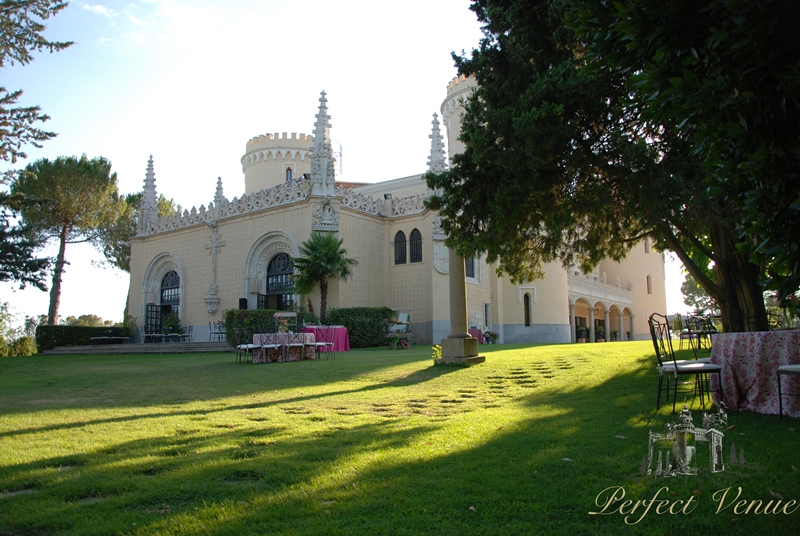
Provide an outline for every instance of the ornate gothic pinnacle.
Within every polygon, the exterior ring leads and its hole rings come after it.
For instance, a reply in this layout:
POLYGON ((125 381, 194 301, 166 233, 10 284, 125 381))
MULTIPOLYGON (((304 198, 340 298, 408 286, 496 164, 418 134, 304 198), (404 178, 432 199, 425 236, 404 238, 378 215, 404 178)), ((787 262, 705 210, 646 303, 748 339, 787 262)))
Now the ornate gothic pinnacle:
POLYGON ((157 219, 158 215, 157 204, 157 197, 155 183, 154 163, 152 154, 150 155, 147 166, 146 177, 145 177, 140 210, 141 214, 138 223, 139 227, 138 232, 142 234, 148 221, 157 219))
POLYGON ((217 183, 214 200, 214 207, 215 213, 214 215, 215 219, 219 219, 222 205, 225 200, 223 193, 222 178, 218 177, 217 183))
POLYGON ((443 173, 446 169, 446 165, 443 138, 440 131, 438 118, 438 114, 434 112, 432 123, 432 131, 429 137, 431 140, 431 152, 428 161, 429 171, 433 173, 443 173))
POLYGON ((334 169, 334 162, 330 138, 330 117, 327 112, 327 103, 326 94, 323 90, 319 99, 319 110, 316 116, 316 122, 314 132, 314 143, 310 159, 311 165, 312 195, 332 195, 335 178, 334 169))

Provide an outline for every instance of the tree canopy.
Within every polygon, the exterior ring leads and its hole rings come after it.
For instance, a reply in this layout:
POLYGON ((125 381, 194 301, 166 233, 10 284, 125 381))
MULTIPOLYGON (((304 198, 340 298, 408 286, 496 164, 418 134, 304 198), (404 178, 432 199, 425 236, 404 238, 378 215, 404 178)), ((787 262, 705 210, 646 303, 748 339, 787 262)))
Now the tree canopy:
POLYGON ((11 206, 19 207, 26 201, 12 198, 6 194, 0 194, 0 281, 14 281, 19 283, 21 289, 29 284, 41 290, 46 290, 45 279, 50 263, 49 259, 36 256, 36 252, 41 244, 31 236, 30 230, 18 222, 19 212, 11 206))
MULTIPOLYGON (((42 34, 46 27, 44 21, 56 14, 67 6, 67 2, 47 0, 14 0, 1 2, 0 10, 0 68, 16 64, 26 65, 33 60, 33 52, 49 51, 54 52, 69 47, 73 42, 49 42, 42 34)), ((22 149, 27 143, 40 148, 40 142, 54 137, 55 133, 44 131, 35 125, 50 118, 37 106, 15 106, 22 94, 22 90, 9 91, 4 87, 0 87, 0 160, 14 162, 27 156, 22 149)))
MULTIPOLYGON (((451 170, 427 180, 438 192, 429 205, 443 214, 449 244, 464 256, 482 252, 514 281, 541 276, 541 263, 557 260, 589 270, 604 258, 620 260, 636 242, 649 235, 662 247, 676 252, 689 272, 721 306, 724 329, 746 331, 749 316, 767 323, 760 284, 769 265, 785 276, 790 270, 778 255, 768 255, 763 236, 790 253, 797 234, 777 240, 781 231, 758 213, 766 209, 770 188, 783 188, 789 201, 768 213, 788 215, 798 198, 794 171, 775 176, 758 171, 756 150, 747 152, 749 116, 739 117, 733 108, 720 113, 715 107, 725 90, 720 78, 729 77, 729 94, 749 106, 752 92, 726 71, 737 61, 704 71, 685 74, 695 56, 687 45, 699 39, 708 46, 707 60, 726 55, 729 48, 740 51, 739 61, 752 60, 751 48, 776 49, 788 43, 772 35, 764 20, 777 24, 776 17, 721 9, 704 12, 708 4, 631 0, 619 2, 566 1, 478 0, 471 5, 483 27, 484 38, 469 57, 454 56, 460 73, 476 77, 478 85, 466 107, 461 136, 467 150, 453 158, 451 170), (713 96, 701 95, 685 81, 720 88, 713 96), (715 278, 705 275, 700 258, 713 260, 715 278), (727 41, 715 46, 719 27, 725 28, 727 41), (679 37, 689 32, 696 37, 685 41, 679 37)), ((793 168, 799 140, 795 137, 773 152, 777 168, 793 168)), ((789 106, 795 80, 770 86, 789 106)), ((762 57, 779 64, 785 57, 767 52, 762 57)), ((746 81, 754 65, 742 68, 738 75, 746 81)), ((760 119, 767 129, 772 120, 766 113, 760 119)), ((794 13, 794 4, 773 2, 794 13)), ((790 68, 775 69, 790 79, 790 68)), ((775 6, 756 1, 765 12, 775 6)), ((714 6, 745 4, 719 1, 714 6)))
MULTIPOLYGON (((142 192, 125 195, 124 203, 119 216, 115 222, 98 230, 100 246, 107 262, 111 265, 126 272, 130 272, 130 258, 131 250, 130 239, 136 235, 137 224, 141 202, 142 192)), ((181 207, 175 203, 173 199, 167 199, 163 194, 159 194, 157 201, 157 211, 158 217, 165 217, 180 211, 181 207)))
POLYGON ((118 194, 116 174, 111 172, 111 162, 101 157, 90 159, 85 154, 81 157, 60 157, 53 161, 41 159, 28 165, 11 185, 12 194, 21 195, 29 199, 38 199, 42 203, 22 207, 21 212, 22 219, 41 244, 54 240, 60 245, 54 266, 48 319, 51 324, 57 324, 61 285, 61 277, 66 263, 65 250, 68 243, 89 242, 101 248, 103 230, 113 225, 126 205, 118 194))
POLYGON ((352 268, 359 264, 356 260, 347 258, 347 252, 342 246, 343 240, 339 239, 332 233, 318 233, 314 232, 299 248, 301 256, 292 260, 295 271, 293 278, 295 290, 298 294, 309 294, 317 284, 320 288, 320 321, 324 322, 327 312, 328 279, 333 278, 347 280, 352 274, 352 268))

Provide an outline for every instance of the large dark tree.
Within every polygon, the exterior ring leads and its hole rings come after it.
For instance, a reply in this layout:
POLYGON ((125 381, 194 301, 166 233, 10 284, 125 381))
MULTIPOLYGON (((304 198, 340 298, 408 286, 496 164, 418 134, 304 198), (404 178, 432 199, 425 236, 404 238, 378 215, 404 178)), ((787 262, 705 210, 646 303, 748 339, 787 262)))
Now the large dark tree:
POLYGON ((29 284, 41 290, 47 290, 44 282, 50 262, 48 258, 40 258, 36 256, 36 251, 40 245, 32 236, 29 230, 18 222, 19 212, 11 207, 18 207, 25 201, 20 199, 12 199, 6 194, 0 194, 0 281, 14 281, 19 283, 22 289, 29 284))
MULTIPOLYGON (((603 258, 622 259, 635 242, 649 235, 677 254, 694 277, 720 305, 725 330, 745 330, 752 315, 766 322, 760 280, 770 259, 752 246, 755 241, 743 231, 743 210, 729 199, 729 189, 745 179, 710 166, 699 150, 698 140, 684 129, 692 117, 649 114, 650 94, 640 92, 641 71, 596 61, 595 40, 613 41, 617 37, 601 34, 607 24, 596 24, 586 10, 577 15, 576 2, 504 0, 478 0, 471 5, 483 25, 484 39, 470 57, 455 57, 460 73, 475 76, 479 85, 467 107, 461 131, 466 151, 453 159, 451 171, 429 178, 429 185, 440 190, 430 204, 445 216, 444 226, 449 235, 449 244, 465 256, 482 251, 514 280, 531 279, 541 274, 541 263, 556 260, 590 269, 603 258), (715 281, 705 275, 695 259, 712 259, 716 273, 715 281)), ((638 47, 636 28, 618 46, 638 47)), ((620 3, 599 3, 602 8, 613 9, 620 3)), ((734 196, 747 191, 734 188, 734 196)))
POLYGON ((58 242, 58 251, 54 267, 48 316, 50 324, 57 324, 61 287, 61 278, 66 262, 66 245, 71 243, 90 242, 102 248, 102 230, 115 224, 124 208, 124 201, 118 195, 116 173, 111 173, 111 163, 102 157, 90 159, 85 156, 79 157, 60 157, 53 161, 41 159, 27 166, 11 186, 12 193, 31 199, 41 200, 41 204, 21 207, 22 218, 43 244, 52 240, 58 242))

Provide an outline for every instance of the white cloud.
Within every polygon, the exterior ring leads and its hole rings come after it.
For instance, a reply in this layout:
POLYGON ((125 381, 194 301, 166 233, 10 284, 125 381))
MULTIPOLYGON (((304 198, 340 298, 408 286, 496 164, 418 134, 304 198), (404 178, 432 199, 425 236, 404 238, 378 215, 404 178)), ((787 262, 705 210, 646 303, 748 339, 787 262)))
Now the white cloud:
POLYGON ((83 9, 103 15, 107 17, 112 17, 118 15, 113 10, 102 5, 94 5, 82 4, 83 9))
POLYGON ((143 20, 137 18, 129 14, 127 16, 128 18, 131 22, 140 26, 146 26, 147 22, 143 20))

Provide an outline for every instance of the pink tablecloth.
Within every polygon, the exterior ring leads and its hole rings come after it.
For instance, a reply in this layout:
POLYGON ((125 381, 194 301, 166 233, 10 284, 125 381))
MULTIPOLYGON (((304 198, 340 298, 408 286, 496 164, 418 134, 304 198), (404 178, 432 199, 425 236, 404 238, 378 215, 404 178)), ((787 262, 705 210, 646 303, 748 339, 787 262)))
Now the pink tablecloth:
POLYGON ((313 333, 316 340, 321 342, 330 340, 330 331, 333 330, 333 342, 334 352, 350 351, 349 336, 347 328, 339 326, 307 326, 302 328, 301 332, 306 333, 313 333))
MULTIPOLYGON (((729 410, 747 410, 768 414, 779 414, 777 368, 782 365, 791 364, 800 364, 800 331, 782 331, 738 333, 723 333, 712 335, 711 361, 724 366, 721 374, 722 390, 722 400, 729 410)), ((785 397, 783 399, 783 413, 800 418, 800 397, 785 397)), ((800 393, 800 378, 796 376, 784 375, 782 379, 782 392, 800 393)), ((712 389, 716 390, 716 375, 711 375, 712 389)))
POLYGON ((472 328, 468 330, 469 333, 472 337, 477 338, 479 343, 482 344, 484 343, 484 339, 483 336, 482 331, 483 330, 479 329, 472 328))
POLYGON ((296 334, 280 333, 253 334, 253 343, 258 345, 273 344, 281 344, 280 348, 272 350, 264 351, 257 349, 253 351, 253 363, 258 363, 274 361, 294 361, 306 359, 315 359, 316 355, 316 350, 313 345, 315 341, 313 333, 302 333, 296 334), (296 337, 305 345, 302 347, 289 347, 290 338, 293 343, 296 337))

